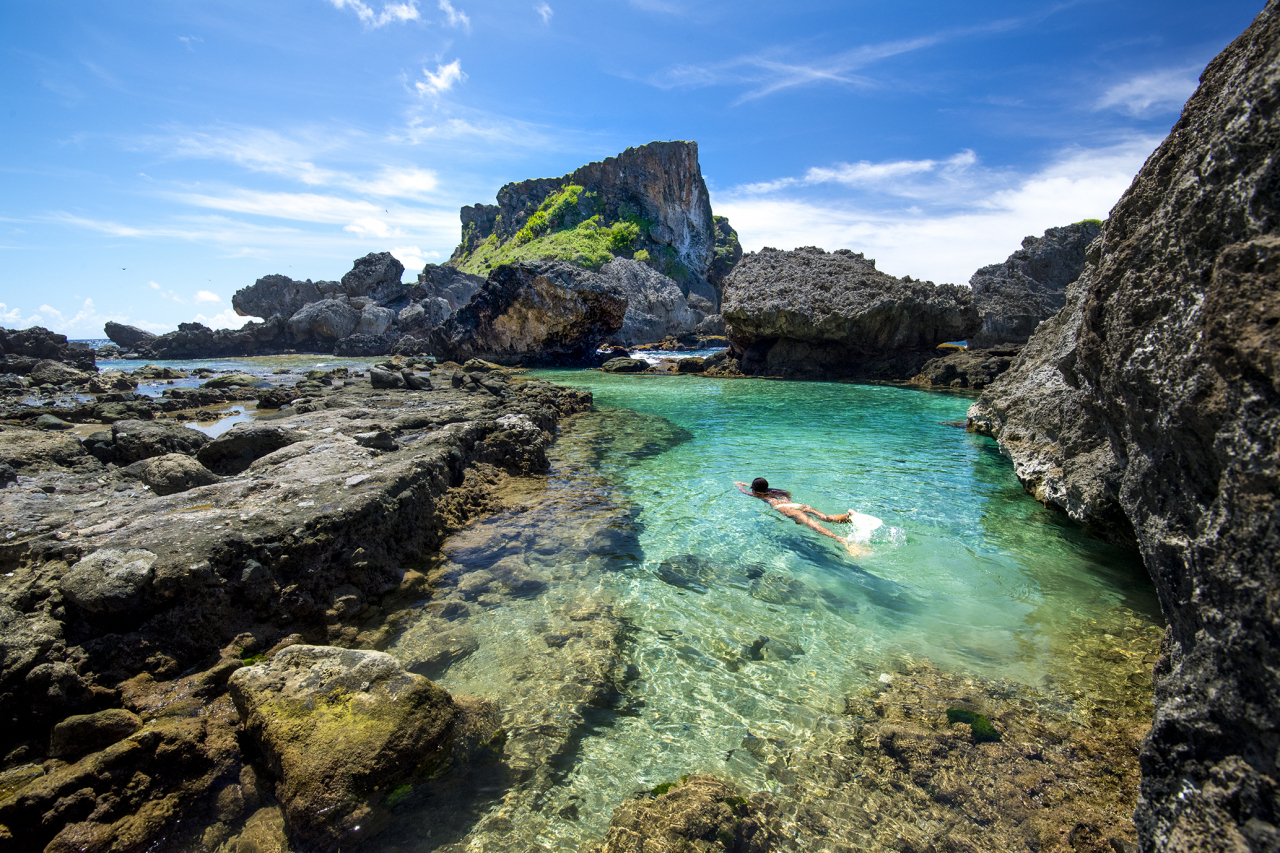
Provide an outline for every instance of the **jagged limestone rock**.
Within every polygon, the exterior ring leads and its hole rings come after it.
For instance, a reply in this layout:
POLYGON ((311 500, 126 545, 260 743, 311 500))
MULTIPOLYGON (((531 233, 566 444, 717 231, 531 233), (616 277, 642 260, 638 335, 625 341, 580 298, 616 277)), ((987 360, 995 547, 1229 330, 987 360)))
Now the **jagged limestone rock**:
POLYGON ((1280 197, 1276 192, 1280 145, 1280 2, 1271 0, 1246 32, 1210 63, 1176 125, 1111 212, 1102 236, 1089 246, 1086 270, 1068 290, 1065 309, 1041 326, 1013 365, 969 411, 973 427, 996 437, 1026 488, 1084 523, 1138 544, 1168 620, 1167 652, 1155 667, 1155 722, 1142 751, 1142 793, 1136 815, 1144 850, 1274 849, 1280 834, 1275 758, 1280 719, 1280 637, 1273 603, 1280 598, 1280 504, 1280 197))

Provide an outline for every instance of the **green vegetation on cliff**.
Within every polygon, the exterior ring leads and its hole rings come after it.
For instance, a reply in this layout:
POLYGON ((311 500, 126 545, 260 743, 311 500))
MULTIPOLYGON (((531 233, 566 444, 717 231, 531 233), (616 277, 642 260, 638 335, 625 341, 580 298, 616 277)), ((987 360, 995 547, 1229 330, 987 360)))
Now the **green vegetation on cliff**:
MULTIPOLYGON (((603 205, 597 194, 576 185, 566 185, 545 199, 510 239, 502 241, 497 233, 491 235, 473 250, 452 262, 463 272, 484 276, 499 265, 523 261, 557 260, 596 270, 615 257, 628 257, 643 262, 651 262, 650 253, 637 247, 639 242, 648 238, 653 223, 624 210, 619 221, 607 224, 602 222, 603 205)), ((662 255, 653 265, 668 274, 669 259, 662 255)))

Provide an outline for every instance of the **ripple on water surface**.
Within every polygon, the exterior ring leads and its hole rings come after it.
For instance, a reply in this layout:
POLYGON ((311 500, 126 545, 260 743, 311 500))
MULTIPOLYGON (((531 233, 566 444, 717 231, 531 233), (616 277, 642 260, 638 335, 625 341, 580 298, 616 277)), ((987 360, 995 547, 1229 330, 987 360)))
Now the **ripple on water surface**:
POLYGON ((1026 495, 992 442, 944 423, 963 418, 968 399, 885 386, 704 380, 690 377, 618 377, 592 372, 542 372, 543 377, 594 391, 597 411, 570 421, 554 451, 554 471, 541 496, 453 537, 436 607, 390 650, 452 691, 491 695, 506 707, 516 755, 551 768, 542 777, 516 786, 465 839, 471 849, 577 849, 582 840, 601 836, 615 805, 635 792, 695 771, 721 774, 752 790, 778 787, 778 778, 761 756, 806 743, 897 660, 910 656, 953 670, 1071 693, 1076 636, 1090 624, 1127 612, 1138 625, 1158 619, 1158 606, 1137 557, 1085 537, 1026 495), (852 509, 884 519, 866 556, 851 559, 839 544, 796 525, 733 486, 759 475, 829 515, 852 509), (464 621, 469 639, 440 651, 432 642, 464 621), (608 629, 594 634, 573 627, 583 612, 608 629))

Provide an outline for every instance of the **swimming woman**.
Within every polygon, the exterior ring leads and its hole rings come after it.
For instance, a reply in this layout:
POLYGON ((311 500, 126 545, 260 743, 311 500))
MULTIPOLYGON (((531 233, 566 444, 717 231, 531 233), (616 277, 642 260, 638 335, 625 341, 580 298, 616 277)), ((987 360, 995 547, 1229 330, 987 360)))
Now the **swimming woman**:
POLYGON ((734 482, 741 492, 769 503, 774 509, 799 524, 805 525, 813 530, 840 542, 852 556, 856 557, 869 552, 867 550, 822 526, 815 519, 838 524, 846 524, 850 522, 850 517, 847 513, 833 516, 824 514, 807 505, 793 502, 789 492, 779 489, 771 489, 766 478, 758 477, 752 481, 749 488, 745 482, 734 482))

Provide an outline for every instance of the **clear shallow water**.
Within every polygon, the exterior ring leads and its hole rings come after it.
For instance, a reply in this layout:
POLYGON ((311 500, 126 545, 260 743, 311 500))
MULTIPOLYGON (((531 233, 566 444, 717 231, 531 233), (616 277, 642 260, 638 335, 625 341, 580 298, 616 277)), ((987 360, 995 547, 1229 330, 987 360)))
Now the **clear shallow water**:
MULTIPOLYGON (((778 788, 777 776, 759 755, 806 745, 843 712, 844 697, 861 693, 904 657, 927 658, 944 668, 1073 693, 1072 644, 1090 623, 1149 625, 1160 619, 1152 588, 1137 557, 1089 539, 1026 495, 992 442, 944 423, 962 419, 971 399, 886 386, 611 375, 587 371, 541 371, 540 377, 593 390, 597 411, 573 420, 557 445, 543 510, 498 515, 460 534, 445 547, 459 579, 476 570, 542 584, 543 593, 495 597, 453 623, 471 635, 472 651, 429 674, 450 690, 490 695, 505 707, 516 753, 554 766, 540 778, 495 803, 459 841, 474 850, 576 850, 584 840, 602 836, 614 807, 633 793, 691 772, 716 772, 751 790, 778 788), (558 640, 574 625, 569 612, 589 601, 626 624, 620 652, 628 675, 615 713, 592 713, 555 690, 592 682, 592 663, 558 640), (733 486, 759 475, 830 515, 852 508, 884 519, 867 555, 854 560, 835 542, 796 525, 733 486), (525 718, 536 707, 560 716, 546 743, 522 734, 547 723, 525 718)), ((411 663, 433 647, 410 632, 391 652, 411 663)))

